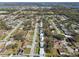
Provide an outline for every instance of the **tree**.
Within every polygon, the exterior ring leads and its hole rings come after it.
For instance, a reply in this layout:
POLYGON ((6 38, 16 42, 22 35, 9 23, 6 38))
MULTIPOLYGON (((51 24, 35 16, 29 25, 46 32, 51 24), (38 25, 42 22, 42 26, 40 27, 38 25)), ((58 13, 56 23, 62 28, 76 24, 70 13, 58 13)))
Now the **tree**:
POLYGON ((4 23, 1 19, 0 21, 0 29, 6 29, 7 27, 5 23, 5 21, 4 23))
POLYGON ((14 39, 17 40, 24 40, 25 38, 24 37, 24 33, 20 32, 18 33, 17 33, 14 35, 14 39))
POLYGON ((75 36, 76 42, 79 42, 79 35, 77 35, 75 36))
POLYGON ((18 44, 13 44, 15 45, 11 44, 7 46, 6 49, 11 49, 12 48, 13 49, 18 47, 18 44))
POLYGON ((59 40, 61 40, 66 36, 59 34, 57 35, 53 35, 53 37, 59 40))
POLYGON ((45 37, 45 50, 47 53, 51 53, 50 52, 53 46, 52 44, 52 40, 47 37, 45 37))

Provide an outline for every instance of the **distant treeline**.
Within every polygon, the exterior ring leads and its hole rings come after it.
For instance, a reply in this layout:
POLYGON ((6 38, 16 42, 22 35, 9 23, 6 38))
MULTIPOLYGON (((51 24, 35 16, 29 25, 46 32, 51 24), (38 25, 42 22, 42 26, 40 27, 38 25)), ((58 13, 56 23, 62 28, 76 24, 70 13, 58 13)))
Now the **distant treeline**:
POLYGON ((8 11, 9 12, 16 11, 18 9, 12 8, 0 8, 0 11, 8 11))

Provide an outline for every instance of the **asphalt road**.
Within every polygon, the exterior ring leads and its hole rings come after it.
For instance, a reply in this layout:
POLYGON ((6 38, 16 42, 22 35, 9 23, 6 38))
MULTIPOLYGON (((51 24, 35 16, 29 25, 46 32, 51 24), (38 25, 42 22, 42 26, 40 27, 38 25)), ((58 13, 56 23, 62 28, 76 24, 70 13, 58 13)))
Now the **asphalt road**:
MULTIPOLYGON (((52 24, 54 27, 57 33, 60 34, 60 30, 58 29, 56 25, 53 21, 54 20, 51 20, 52 24)), ((54 19, 55 19, 55 18, 54 17, 54 19)))
MULTIPOLYGON (((67 49, 70 53, 73 53, 75 51, 70 47, 68 46, 66 40, 63 40, 63 43, 67 49)), ((53 24, 58 33, 60 33, 58 28, 56 26, 54 22, 53 23, 53 24)), ((58 21, 56 18, 54 19, 57 21, 58 21)), ((64 35, 65 37, 65 34, 64 35)))
POLYGON ((35 26, 34 34, 33 39, 32 46, 30 52, 30 57, 33 57, 34 56, 34 52, 36 43, 37 36, 38 28, 38 23, 36 23, 35 26))
POLYGON ((20 26, 22 23, 22 21, 20 21, 20 23, 8 34, 3 40, 3 41, 7 41, 8 38, 10 38, 11 34, 15 32, 20 26))
POLYGON ((44 38, 43 27, 43 22, 41 20, 40 27, 42 28, 39 30, 43 32, 40 32, 40 57, 44 57, 45 56, 44 45, 44 38))

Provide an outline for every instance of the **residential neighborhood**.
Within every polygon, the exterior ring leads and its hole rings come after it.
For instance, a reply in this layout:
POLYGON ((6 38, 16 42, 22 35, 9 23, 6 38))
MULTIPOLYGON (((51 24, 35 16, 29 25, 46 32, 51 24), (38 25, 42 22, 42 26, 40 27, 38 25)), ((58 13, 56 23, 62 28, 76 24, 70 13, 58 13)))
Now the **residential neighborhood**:
MULTIPOLYGON (((48 3, 42 4, 45 2, 39 3, 23 3, 19 4, 19 2, 15 3, 10 3, 10 5, 7 1, 4 6, 8 6, 7 5, 9 6, 5 8, 1 8, 0 6, 0 57, 20 57, 18 56, 23 57, 79 57, 79 19, 78 21, 79 17, 79 8, 70 8, 72 7, 66 8, 65 6, 61 7, 61 5, 66 4, 68 3, 48 3)), ((70 2, 69 4, 71 4, 70 2)), ((74 2, 73 4, 75 4, 74 2)))

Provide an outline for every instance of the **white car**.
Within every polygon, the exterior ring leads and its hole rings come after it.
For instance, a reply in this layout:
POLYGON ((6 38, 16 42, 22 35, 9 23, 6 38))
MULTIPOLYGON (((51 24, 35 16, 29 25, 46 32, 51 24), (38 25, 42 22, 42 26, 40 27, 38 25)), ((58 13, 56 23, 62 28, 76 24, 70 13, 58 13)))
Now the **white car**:
POLYGON ((40 37, 43 37, 44 33, 40 33, 40 37))
POLYGON ((43 48, 44 46, 44 42, 40 42, 40 47, 43 48))
POLYGON ((40 48, 40 56, 43 57, 45 52, 44 53, 44 48, 40 48))
POLYGON ((41 36, 40 41, 44 41, 44 37, 42 37, 41 36))

